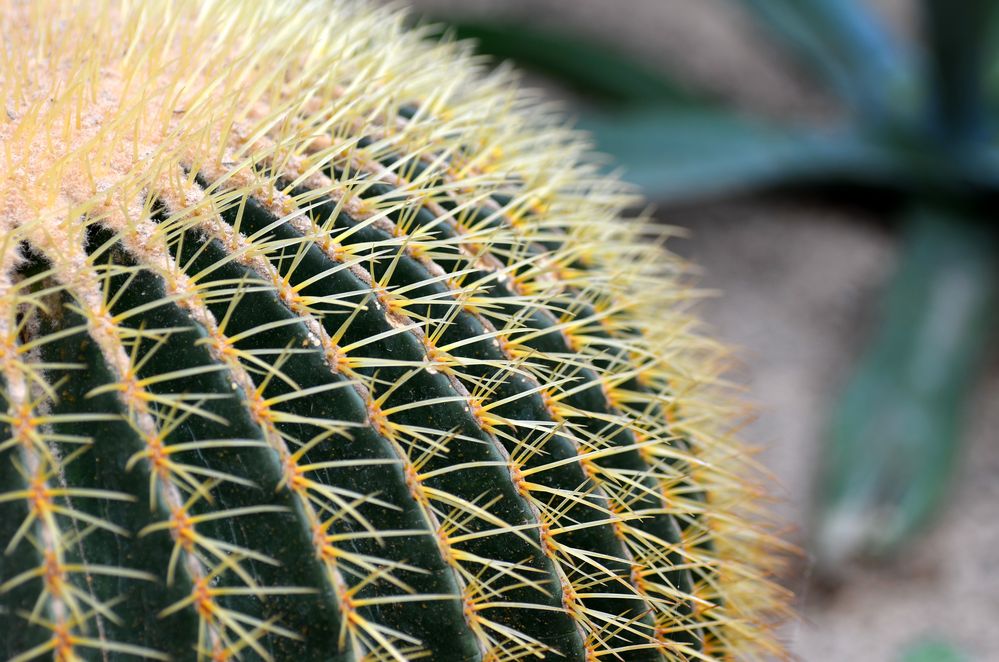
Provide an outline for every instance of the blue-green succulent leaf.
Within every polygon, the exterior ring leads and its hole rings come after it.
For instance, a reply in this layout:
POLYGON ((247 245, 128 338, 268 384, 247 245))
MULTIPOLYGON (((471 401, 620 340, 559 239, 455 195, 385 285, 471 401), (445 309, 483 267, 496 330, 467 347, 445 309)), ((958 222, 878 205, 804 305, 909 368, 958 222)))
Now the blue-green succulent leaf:
POLYGON ((878 18, 863 3, 856 0, 742 0, 743 4, 829 81, 832 87, 853 105, 868 114, 880 115, 894 104, 892 97, 900 92, 907 78, 908 59, 878 18))
POLYGON ((784 127, 723 110, 669 108, 661 106, 641 111, 611 114, 584 114, 579 121, 580 127, 590 132, 599 150, 611 154, 623 170, 624 178, 642 187, 647 196, 655 200, 675 202, 734 192, 741 192, 760 187, 833 180, 860 181, 881 181, 894 175, 892 156, 859 134, 846 129, 819 132, 800 126, 784 127))
POLYGON ((905 542, 940 504, 959 450, 961 419, 966 397, 980 366, 981 358, 991 336, 997 290, 996 268, 999 263, 995 231, 987 220, 946 208, 927 206, 914 210, 900 268, 886 296, 883 322, 875 342, 854 375, 831 422, 821 476, 815 535, 816 553, 823 567, 837 568, 846 557, 887 554, 905 542))
POLYGON ((700 103, 699 96, 686 86, 649 66, 620 52, 614 46, 580 36, 532 27, 517 23, 464 20, 442 22, 457 38, 475 40, 477 52, 502 60, 511 60, 522 66, 546 75, 581 92, 603 101, 628 104, 662 102, 684 105, 700 103))

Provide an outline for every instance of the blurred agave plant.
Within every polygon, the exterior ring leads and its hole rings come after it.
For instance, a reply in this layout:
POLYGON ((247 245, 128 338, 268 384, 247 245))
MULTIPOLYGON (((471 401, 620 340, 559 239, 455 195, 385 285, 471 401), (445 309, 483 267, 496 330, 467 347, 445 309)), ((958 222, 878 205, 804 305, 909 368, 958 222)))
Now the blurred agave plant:
POLYGON ((643 187, 648 197, 667 204, 776 186, 853 187, 874 193, 874 199, 897 201, 904 238, 899 270, 886 289, 881 326, 831 416, 819 477, 811 542, 821 572, 834 573, 848 558, 889 556, 910 539, 941 503, 960 446, 962 410, 988 344, 997 289, 997 231, 989 209, 999 189, 999 152, 995 145, 994 120, 999 100, 999 14, 996 0, 922 0, 923 50, 898 44, 862 0, 741 0, 741 4, 821 78, 849 111, 838 127, 781 126, 713 104, 636 62, 610 52, 605 45, 510 23, 447 22, 458 36, 477 38, 482 53, 514 60, 566 82, 605 104, 600 112, 582 111, 580 123, 593 133, 596 143, 626 168, 625 177, 643 187))

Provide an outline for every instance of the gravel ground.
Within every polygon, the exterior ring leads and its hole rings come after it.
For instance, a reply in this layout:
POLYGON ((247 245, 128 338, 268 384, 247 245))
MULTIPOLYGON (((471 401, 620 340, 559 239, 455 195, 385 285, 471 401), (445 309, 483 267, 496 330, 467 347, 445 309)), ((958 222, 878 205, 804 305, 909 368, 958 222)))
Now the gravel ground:
MULTIPOLYGON (((897 241, 892 232, 862 213, 778 196, 709 204, 660 214, 665 222, 691 228, 693 237, 673 246, 704 267, 703 285, 724 293, 703 303, 702 313, 717 335, 738 347, 744 365, 737 372, 761 410, 758 419, 746 429, 746 437, 765 449, 761 458, 779 480, 783 513, 796 529, 790 536, 801 543, 814 465, 826 408, 842 384, 876 318, 881 287, 896 258, 897 241)), ((862 660, 874 662, 903 660, 904 650, 918 642, 944 639, 958 645, 973 660, 999 659, 999 529, 993 507, 999 500, 999 445, 994 443, 999 422, 999 372, 999 363, 992 361, 971 411, 969 443, 952 498, 934 527, 890 566, 852 568, 834 591, 811 583, 807 556, 786 581, 796 591, 800 620, 784 628, 792 654, 804 661, 862 660)), ((417 9, 439 16, 476 14, 507 17, 602 38, 745 109, 780 118, 829 119, 839 113, 833 102, 788 63, 728 0, 409 0, 417 9)), ((885 13, 898 34, 912 35, 912 0, 869 0, 885 13)))

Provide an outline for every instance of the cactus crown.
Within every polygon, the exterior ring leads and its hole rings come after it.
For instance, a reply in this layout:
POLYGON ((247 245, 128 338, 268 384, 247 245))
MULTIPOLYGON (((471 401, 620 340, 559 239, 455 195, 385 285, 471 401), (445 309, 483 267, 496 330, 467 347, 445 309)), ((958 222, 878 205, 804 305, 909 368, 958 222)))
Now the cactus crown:
POLYGON ((484 72, 463 44, 426 42, 426 31, 403 29, 404 14, 341 2, 77 2, 0 0, 0 87, 6 116, 0 116, 0 546, 0 658, 298 659, 319 660, 711 659, 776 651, 767 621, 781 594, 765 577, 772 540, 747 517, 752 493, 742 478, 746 452, 730 435, 731 410, 717 396, 721 350, 695 333, 681 264, 662 251, 663 231, 621 212, 637 200, 621 184, 600 174, 579 136, 516 88, 509 71, 484 72))

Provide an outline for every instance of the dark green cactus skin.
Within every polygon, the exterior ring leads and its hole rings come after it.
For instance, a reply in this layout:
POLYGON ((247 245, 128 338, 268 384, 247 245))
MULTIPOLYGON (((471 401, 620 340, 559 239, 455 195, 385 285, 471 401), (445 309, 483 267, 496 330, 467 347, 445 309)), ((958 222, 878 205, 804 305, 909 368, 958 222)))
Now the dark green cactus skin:
MULTIPOLYGON (((458 591, 416 511, 390 446, 368 423, 365 405, 315 348, 283 356, 286 347, 309 347, 309 332, 251 269, 226 262, 222 245, 186 231, 174 257, 192 274, 212 270, 205 284, 246 284, 238 300, 225 295, 211 308, 217 319, 228 318, 230 336, 248 335, 238 348, 285 357, 279 369, 294 385, 271 379, 265 397, 318 391, 289 401, 286 411, 300 417, 287 433, 305 441, 324 432, 321 426, 308 426, 308 418, 352 423, 350 444, 322 444, 310 462, 345 462, 344 468, 324 472, 324 483, 357 497, 375 493, 379 506, 369 508, 380 532, 425 531, 383 540, 360 538, 355 551, 406 564, 424 572, 394 571, 396 579, 419 593, 453 595, 458 591), (370 466, 350 467, 350 462, 383 461, 370 466), (256 330, 278 320, 287 322, 266 331, 256 330)), ((313 556, 306 528, 294 517, 295 503, 279 485, 282 475, 279 457, 263 445, 261 433, 238 394, 232 394, 231 379, 203 345, 208 333, 167 300, 162 284, 147 270, 112 277, 108 293, 112 314, 122 315, 131 329, 156 329, 166 342, 145 341, 135 353, 152 355, 137 375, 142 379, 187 370, 197 374, 160 381, 150 390, 193 395, 216 420, 191 414, 167 436, 167 446, 200 439, 258 440, 257 444, 208 451, 191 458, 195 465, 253 482, 252 486, 223 482, 212 491, 216 504, 197 503, 192 514, 262 506, 284 510, 210 522, 204 535, 262 553, 281 566, 248 559, 246 572, 262 585, 323 587, 322 571, 313 556), (165 303, 130 315, 157 300, 165 303)), ((473 531, 490 531, 489 537, 473 538, 466 549, 489 560, 519 564, 540 574, 536 581, 557 585, 533 529, 538 522, 514 489, 495 442, 468 413, 447 377, 404 368, 381 369, 379 379, 386 391, 408 380, 412 388, 393 390, 384 408, 420 405, 398 415, 403 423, 461 435, 467 442, 425 466, 424 472, 479 462, 493 464, 448 472, 430 485, 470 502, 488 493, 491 513, 510 528, 527 526, 523 537, 480 519, 463 524, 473 531)), ((120 420, 122 405, 111 392, 87 397, 94 389, 112 383, 107 366, 68 299, 44 320, 46 334, 77 330, 46 346, 43 361, 76 366, 53 374, 51 382, 64 384, 54 413, 70 419, 80 413, 101 412, 120 420)), ((156 521, 140 503, 149 483, 148 473, 123 470, 130 456, 144 448, 144 442, 118 420, 111 420, 80 459, 70 464, 72 484, 136 495, 136 503, 115 504, 121 512, 109 513, 100 501, 92 515, 140 530, 156 521)), ((233 600, 260 620, 280 615, 285 628, 311 634, 307 640, 271 636, 268 651, 275 659, 350 659, 330 647, 340 626, 333 587, 326 586, 320 595, 272 596, 263 604, 233 600)), ((455 600, 429 600, 367 610, 370 617, 428 644, 434 659, 479 659, 455 600)), ((142 644, 182 659, 197 639, 198 620, 187 609, 161 620, 153 606, 172 604, 192 589, 189 577, 185 587, 129 582, 138 608, 124 610, 132 619, 110 627, 110 637, 118 640, 135 631, 158 633, 142 644)), ((165 532, 125 541, 113 533, 98 532, 79 546, 81 562, 135 568, 126 558, 144 559, 151 575, 167 564, 171 542, 165 532)), ((502 603, 488 615, 572 658, 581 660, 582 644, 570 618, 556 611, 543 618, 528 609, 504 609, 502 603)), ((593 509, 574 508, 572 523, 602 522, 605 503, 576 463, 566 463, 538 474, 546 486, 585 494, 593 509)), ((524 397, 536 384, 516 374, 499 383, 491 397, 527 411, 497 411, 513 420, 551 419, 540 396, 524 397)), ((441 336, 444 343, 485 337, 455 353, 473 360, 503 360, 479 319, 463 311, 441 336)), ((328 332, 342 334, 342 344, 360 343, 392 330, 384 312, 371 305, 347 323, 331 315, 328 332)), ((568 531, 563 538, 576 548, 616 558, 625 556, 608 523, 568 531)), ((301 294, 362 302, 368 288, 351 273, 340 271, 317 280, 301 294)), ((366 345, 362 355, 421 363, 426 353, 419 343, 400 333, 366 345)), ((133 268, 139 265, 110 233, 94 227, 88 246, 96 262, 133 268)), ((642 622, 644 607, 637 598, 596 597, 586 606, 642 622)), ((336 269, 338 265, 312 249, 294 270, 291 285, 336 269)), ((250 235, 277 221, 250 198, 243 210, 241 230, 250 235)), ((525 463, 526 469, 574 457, 569 442, 556 436, 544 441, 547 455, 525 463)), ((428 281, 425 269, 409 257, 405 266, 396 266, 392 285, 401 286, 428 281)), ((610 412, 594 376, 591 387, 569 400, 584 413, 588 394, 595 414, 610 412)), ((509 600, 560 606, 535 588, 521 587, 506 594, 509 600)), ((661 513, 642 527, 676 541, 676 523, 661 513)), ((397 585, 374 581, 361 596, 397 595, 397 585)), ((539 351, 566 351, 563 341, 538 336, 539 351)), ((610 456, 621 469, 642 461, 632 452, 610 456)), ((271 231, 277 240, 303 241, 294 231, 281 225, 271 231)), ((121 580, 112 579, 106 592, 96 589, 99 600, 121 595, 121 580)), ((633 647, 642 639, 626 631, 615 636, 633 647)), ((439 295, 442 288, 429 285, 412 297, 439 295)), ((612 581, 601 581, 597 592, 616 594, 612 581)), ((555 326, 539 312, 533 329, 555 326)), ((610 559, 621 578, 631 569, 610 559)), ((474 366, 484 379, 496 370, 474 366)), ((636 652, 633 659, 656 659, 647 652, 636 652)), ((690 587, 685 571, 671 573, 690 587)), ((500 586, 520 583, 499 575, 500 586)), ((45 265, 29 261, 28 266, 44 272, 45 265)), ((272 263, 283 273, 281 256, 272 263)), ((433 304, 422 314, 434 318, 433 304)), ((235 208, 222 217, 234 221, 235 208)))
MULTIPOLYGON (((689 331, 676 265, 645 240, 649 227, 618 218, 632 197, 588 169, 575 136, 526 119, 506 81, 494 89, 449 45, 441 53, 401 29, 399 15, 335 4, 336 26, 366 32, 388 20, 398 54, 334 32, 310 13, 236 2, 198 15, 186 5, 172 20, 175 53, 186 54, 203 29, 233 17, 274 38, 257 45, 235 39, 204 42, 210 64, 176 89, 225 91, 179 102, 152 83, 131 97, 110 82, 101 90, 120 104, 160 109, 170 131, 156 133, 138 119, 131 134, 148 149, 116 151, 92 179, 65 173, 61 196, 78 204, 54 221, 14 196, 0 259, 0 538, 0 659, 337 660, 713 660, 769 647, 762 616, 776 594, 760 564, 767 537, 739 518, 738 447, 726 437, 726 407, 704 402, 718 350, 689 331), (232 70, 217 63, 258 54, 283 75, 226 87, 232 70), (441 104, 435 87, 453 76, 479 92, 441 104), (362 90, 345 83, 372 62, 394 73, 362 90), (323 55, 311 70, 289 53, 310 52, 315 41, 323 55), (421 71, 456 60, 424 82, 421 71), (256 109, 228 117, 220 108, 256 109), (490 149, 494 130, 506 138, 490 149)), ((139 81, 131 56, 155 22, 90 16, 123 39, 123 77, 139 81)), ((86 12, 66 22, 68 48, 86 52, 86 12)), ((76 130, 99 140, 104 123, 80 121, 76 130)), ((29 141, 6 146, 15 166, 29 141)), ((37 19, 21 11, 19 29, 37 19)))

